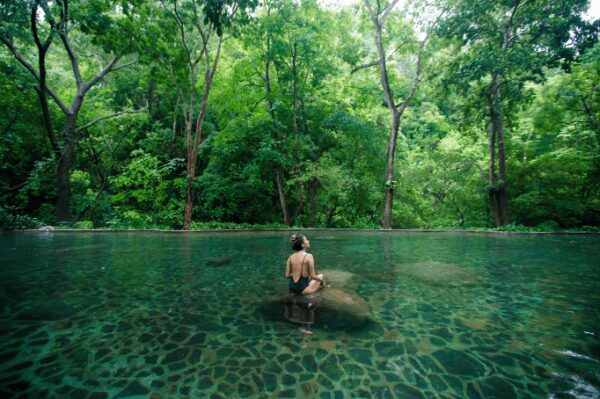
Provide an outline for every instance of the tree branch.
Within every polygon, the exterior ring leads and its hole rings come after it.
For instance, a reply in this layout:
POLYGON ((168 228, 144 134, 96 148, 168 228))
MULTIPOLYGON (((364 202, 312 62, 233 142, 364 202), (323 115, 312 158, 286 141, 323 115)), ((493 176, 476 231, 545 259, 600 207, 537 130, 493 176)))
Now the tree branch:
POLYGON ((101 121, 104 120, 115 117, 125 114, 133 114, 142 112, 148 109, 147 108, 147 107, 132 111, 120 111, 112 114, 99 117, 88 123, 82 126, 77 128, 76 131, 77 132, 84 130, 101 121))
POLYGON ((82 88, 82 94, 84 94, 92 87, 101 79, 106 75, 113 70, 115 63, 121 58, 121 54, 117 56, 115 56, 105 68, 97 73, 94 77, 87 82, 83 83, 82 88))
POLYGON ((408 95, 405 99, 401 104, 396 105, 396 108, 398 108, 398 112, 402 115, 415 93, 419 83, 422 70, 422 64, 424 48, 427 38, 426 38, 419 44, 419 49, 417 61, 417 69, 415 77, 413 81, 412 86, 408 95))
MULTIPOLYGON (((0 36, 0 41, 6 45, 11 51, 17 60, 39 81, 40 77, 37 71, 33 67, 16 49, 13 44, 12 39, 8 39, 0 36)), ((46 84, 45 87, 46 92, 50 95, 63 112, 63 113, 67 114, 68 110, 64 104, 55 92, 46 84)))
POLYGON ((400 0, 393 0, 391 4, 386 8, 380 20, 381 21, 381 25, 385 25, 386 21, 390 14, 393 9, 398 2, 400 0))
POLYGON ((351 75, 358 71, 362 69, 369 68, 369 67, 379 65, 379 60, 377 60, 372 62, 358 66, 352 69, 350 73, 351 75))
POLYGON ((365 7, 369 16, 373 23, 373 24, 377 26, 379 22, 377 19, 377 17, 374 13, 369 2, 369 0, 364 0, 365 7))

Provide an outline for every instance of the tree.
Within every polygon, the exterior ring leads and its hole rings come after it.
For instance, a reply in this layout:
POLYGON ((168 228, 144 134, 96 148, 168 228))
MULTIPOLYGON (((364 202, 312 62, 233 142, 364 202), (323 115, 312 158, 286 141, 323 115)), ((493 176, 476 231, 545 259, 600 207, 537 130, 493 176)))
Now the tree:
POLYGON ((439 31, 442 35, 458 40, 460 51, 449 68, 448 82, 464 92, 475 90, 478 98, 484 103, 487 110, 487 127, 489 158, 489 181, 488 196, 496 227, 510 223, 508 200, 508 179, 506 167, 505 127, 527 95, 524 82, 543 80, 545 66, 568 62, 576 56, 577 49, 591 44, 594 30, 579 17, 587 7, 587 0, 539 0, 535 1, 519 0, 460 0, 447 3, 447 17, 441 24, 439 31))
POLYGON ((234 29, 236 24, 247 17, 246 11, 255 6, 255 0, 223 0, 200 2, 193 0, 160 0, 161 7, 157 10, 154 4, 147 4, 143 10, 146 17, 157 22, 158 27, 148 26, 143 29, 153 32, 149 36, 157 40, 146 43, 149 54, 157 57, 156 60, 168 71, 173 85, 176 89, 183 108, 187 151, 186 178, 185 188, 186 196, 183 221, 183 229, 188 230, 191 226, 194 191, 199 147, 202 140, 203 124, 207 114, 209 96, 219 61, 223 42, 227 39, 224 35, 224 31, 234 29), (202 95, 198 102, 197 86, 200 82, 202 86, 202 95), (200 108, 196 109, 197 101, 200 108))
MULTIPOLYGON (((392 207, 395 182, 394 175, 394 163, 400 120, 414 95, 421 78, 423 55, 426 39, 419 41, 418 53, 416 63, 416 71, 409 92, 401 102, 397 102, 389 78, 386 50, 384 42, 384 33, 389 18, 398 0, 394 0, 388 4, 382 4, 380 0, 376 0, 374 4, 369 0, 364 0, 365 9, 375 29, 375 42, 379 59, 354 69, 354 71, 371 66, 379 65, 380 78, 386 105, 389 110, 391 117, 390 131, 387 154, 386 173, 385 171, 384 205, 382 221, 382 226, 387 229, 391 228, 392 207)), ((407 42, 417 42, 412 38, 406 38, 407 42)))
MULTIPOLYGON (((18 62, 40 83, 37 90, 42 110, 45 128, 52 147, 58 158, 58 163, 56 176, 58 190, 56 208, 57 216, 60 221, 69 220, 70 186, 70 171, 81 129, 88 127, 99 121, 112 116, 104 116, 82 126, 78 126, 78 117, 86 94, 108 74, 128 66, 134 62, 117 65, 118 61, 122 59, 126 49, 116 40, 104 43, 106 49, 113 49, 117 52, 107 64, 94 75, 87 79, 83 78, 81 64, 72 35, 76 27, 87 32, 93 32, 107 28, 111 24, 119 25, 111 14, 114 10, 111 4, 93 2, 96 7, 77 9, 75 13, 70 7, 68 0, 58 0, 52 3, 45 0, 36 0, 32 2, 24 1, 2 7, 3 18, 0 40, 10 51, 18 62), (60 39, 71 66, 75 84, 75 93, 70 103, 65 99, 69 96, 61 95, 49 86, 46 75, 46 59, 48 51, 56 36, 60 39), (14 30, 22 19, 24 10, 29 10, 29 27, 37 50, 38 68, 32 65, 16 46, 14 30), (48 94, 53 100, 65 117, 61 144, 54 134, 47 97, 48 94), (42 30, 47 34, 44 40, 41 36, 42 30), (94 13, 94 19, 87 12, 94 13)), ((23 33, 18 38, 23 38, 23 33)))

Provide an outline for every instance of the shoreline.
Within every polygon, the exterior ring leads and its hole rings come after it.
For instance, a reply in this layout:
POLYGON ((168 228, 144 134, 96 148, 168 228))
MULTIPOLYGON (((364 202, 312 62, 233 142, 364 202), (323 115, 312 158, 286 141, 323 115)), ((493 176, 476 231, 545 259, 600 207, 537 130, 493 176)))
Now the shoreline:
POLYGON ((129 233, 182 234, 231 233, 266 232, 293 232, 312 231, 317 232, 321 231, 326 232, 356 232, 379 233, 429 233, 480 234, 503 235, 600 235, 600 232, 588 231, 508 231, 486 230, 475 230, 435 229, 371 229, 349 228, 267 228, 245 229, 214 229, 192 230, 150 229, 63 229, 59 228, 49 229, 42 229, 0 230, 1 233, 23 232, 28 233, 129 233))

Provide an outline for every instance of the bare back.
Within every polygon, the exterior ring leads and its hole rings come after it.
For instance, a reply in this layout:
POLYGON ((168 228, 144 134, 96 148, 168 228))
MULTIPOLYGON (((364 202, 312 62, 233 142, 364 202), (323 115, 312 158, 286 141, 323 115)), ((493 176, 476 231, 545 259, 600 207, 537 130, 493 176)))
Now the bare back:
POLYGON ((298 252, 291 255, 288 259, 287 267, 289 268, 289 273, 292 277, 294 283, 297 283, 301 277, 309 278, 308 262, 306 260, 309 254, 305 253, 298 252))

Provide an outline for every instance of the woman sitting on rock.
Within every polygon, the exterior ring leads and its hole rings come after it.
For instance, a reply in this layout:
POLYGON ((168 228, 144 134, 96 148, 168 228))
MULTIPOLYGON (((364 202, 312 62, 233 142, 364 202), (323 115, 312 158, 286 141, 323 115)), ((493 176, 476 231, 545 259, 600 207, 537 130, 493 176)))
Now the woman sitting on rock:
POLYGON ((287 261, 285 273, 285 277, 289 279, 289 291, 298 295, 309 295, 313 294, 323 287, 325 287, 325 282, 323 274, 316 275, 314 264, 314 257, 305 251, 310 247, 309 241, 304 235, 291 235, 291 245, 295 253, 290 256, 287 261))

